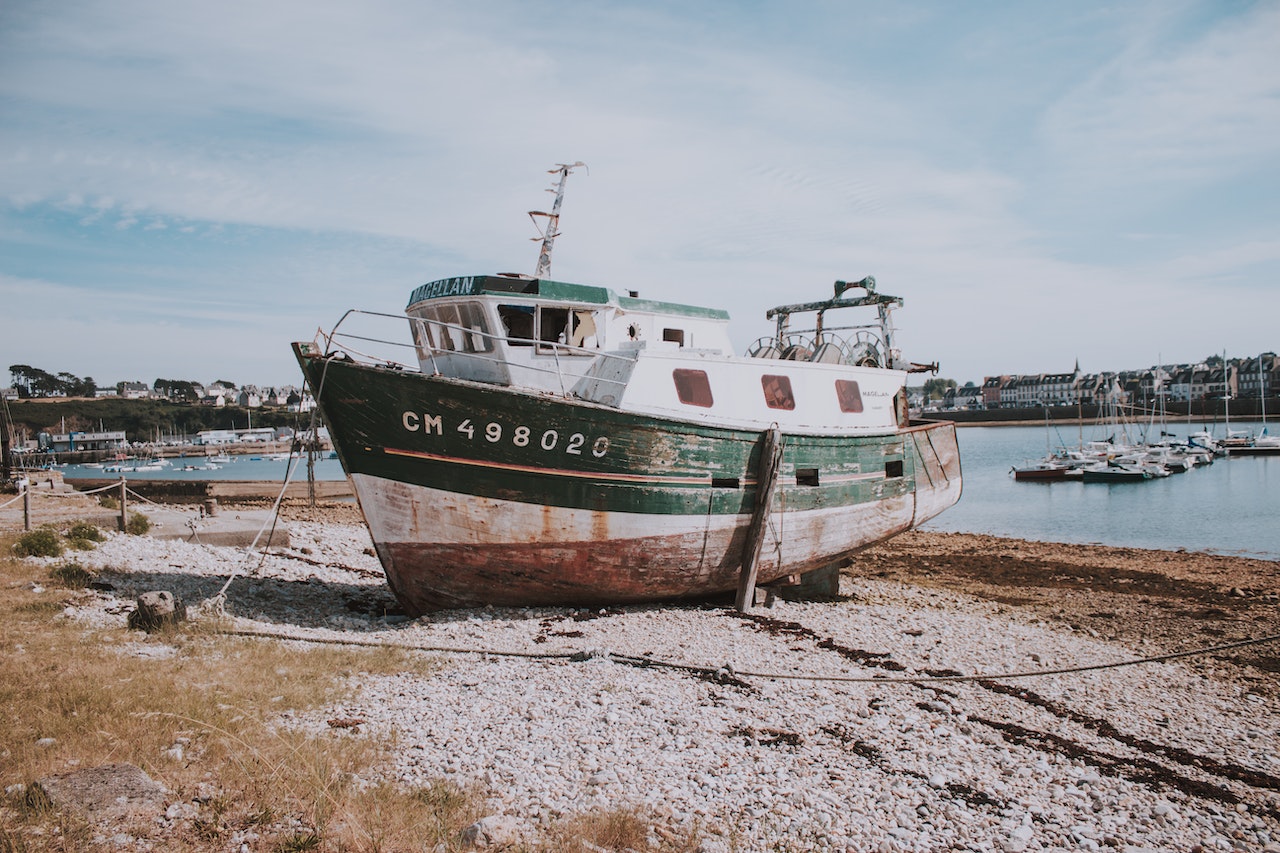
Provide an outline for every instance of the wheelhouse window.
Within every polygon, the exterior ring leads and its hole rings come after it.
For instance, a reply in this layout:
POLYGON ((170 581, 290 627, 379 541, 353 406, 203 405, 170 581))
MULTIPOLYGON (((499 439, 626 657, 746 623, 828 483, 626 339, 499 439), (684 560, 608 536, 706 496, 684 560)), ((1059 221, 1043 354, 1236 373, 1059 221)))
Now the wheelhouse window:
POLYGON ((663 333, 663 341, 668 342, 673 342, 681 347, 685 347, 685 334, 684 329, 664 328, 663 333))
POLYGON ((532 346, 534 342, 534 325, 535 307, 531 305, 498 305, 499 316, 505 329, 508 344, 516 346, 532 346))
POLYGON ((427 346, 437 351, 447 351, 467 353, 492 353, 493 345, 483 307, 480 303, 452 303, 427 306, 419 310, 417 315, 421 321, 413 323, 415 341, 420 347, 427 346))
POLYGON ((784 375, 772 375, 766 374, 761 377, 762 388, 766 403, 769 408, 791 411, 795 409, 795 402, 789 377, 784 375))
POLYGON ((508 343, 515 346, 536 346, 536 351, 543 354, 584 355, 576 349, 600 348, 600 335, 595 311, 558 306, 498 305, 498 310, 506 331, 508 343))
POLYGON ((673 378, 680 402, 684 404, 709 408, 713 406, 713 397, 707 374, 704 370, 682 369, 674 369, 673 378))
POLYGON ((840 411, 847 413, 861 413, 864 409, 859 387, 857 381, 847 380, 836 380, 835 385, 840 411))

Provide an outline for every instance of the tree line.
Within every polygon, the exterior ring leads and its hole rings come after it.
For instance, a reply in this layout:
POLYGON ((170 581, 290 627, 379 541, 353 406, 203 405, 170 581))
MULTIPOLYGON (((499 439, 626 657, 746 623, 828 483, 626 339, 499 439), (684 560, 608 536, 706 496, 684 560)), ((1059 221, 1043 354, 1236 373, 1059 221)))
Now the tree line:
POLYGON ((99 398, 50 401, 46 402, 20 401, 9 404, 7 414, 12 423, 15 437, 33 439, 41 432, 60 433, 72 431, 96 432, 100 430, 124 430, 129 441, 152 441, 172 436, 194 435, 204 429, 246 429, 252 421, 252 427, 277 427, 308 428, 311 413, 296 413, 277 408, 246 409, 238 406, 210 407, 160 400, 131 400, 120 398, 99 398))
POLYGON ((97 390, 97 386, 93 378, 88 376, 81 378, 66 372, 50 373, 42 369, 27 365, 17 364, 9 367, 14 387, 21 398, 40 398, 60 396, 77 397, 93 397, 97 390))
MULTIPOLYGON (((23 364, 9 365, 13 385, 20 399, 32 399, 58 397, 94 397, 100 388, 91 376, 79 377, 67 372, 51 373, 40 368, 23 364)), ((194 403, 200 399, 201 384, 186 380, 157 378, 151 387, 155 392, 171 401, 194 403)), ((234 390, 237 384, 222 380, 218 380, 223 386, 234 390)), ((118 394, 123 395, 124 382, 119 382, 114 386, 118 394)))

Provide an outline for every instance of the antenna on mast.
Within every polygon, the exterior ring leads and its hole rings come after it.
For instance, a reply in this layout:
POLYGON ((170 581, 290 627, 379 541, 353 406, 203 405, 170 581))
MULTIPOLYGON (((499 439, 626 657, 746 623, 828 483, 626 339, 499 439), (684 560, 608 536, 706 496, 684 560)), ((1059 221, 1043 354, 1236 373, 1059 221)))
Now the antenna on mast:
POLYGON ((557 169, 549 170, 549 174, 560 176, 558 182, 545 191, 555 193, 555 199, 551 213, 530 210, 529 214, 541 236, 531 239, 535 241, 540 239, 542 243, 536 270, 534 276, 541 279, 550 275, 551 255, 554 240, 559 234, 558 228, 559 214, 568 175, 577 167, 587 168, 583 162, 579 161, 572 164, 557 164, 557 169), (539 225, 538 217, 545 217, 547 221, 544 227, 539 225))

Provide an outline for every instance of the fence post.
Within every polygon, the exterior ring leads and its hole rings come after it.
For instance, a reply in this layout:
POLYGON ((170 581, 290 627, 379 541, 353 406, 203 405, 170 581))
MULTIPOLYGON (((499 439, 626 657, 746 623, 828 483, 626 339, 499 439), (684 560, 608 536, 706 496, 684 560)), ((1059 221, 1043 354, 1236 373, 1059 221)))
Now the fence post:
POLYGON ((118 524, 120 533, 126 532, 127 528, 127 495, 126 480, 122 475, 119 485, 120 492, 119 496, 120 512, 118 524))
POLYGON ((24 515, 24 531, 30 532, 31 528, 31 490, 29 484, 24 476, 23 481, 23 497, 24 501, 23 505, 24 515))

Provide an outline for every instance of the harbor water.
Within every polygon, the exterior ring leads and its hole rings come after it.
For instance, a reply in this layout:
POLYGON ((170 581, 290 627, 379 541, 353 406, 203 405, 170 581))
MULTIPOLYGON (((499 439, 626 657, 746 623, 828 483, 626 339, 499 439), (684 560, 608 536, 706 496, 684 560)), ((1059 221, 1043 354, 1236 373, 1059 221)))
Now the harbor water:
MULTIPOLYGON (((960 427, 958 433, 965 488, 959 503, 925 526, 927 530, 982 533, 1042 541, 1174 550, 1179 549, 1280 560, 1280 457, 1228 457, 1181 474, 1136 483, 1016 482, 1010 474, 1011 467, 1045 455, 1047 444, 1052 448, 1100 438, 1087 426, 1082 436, 1074 425, 1058 427, 960 427)), ((240 455, 214 470, 182 470, 184 465, 204 466, 202 457, 175 458, 160 471, 124 472, 127 479, 204 480, 283 480, 291 463, 293 481, 306 480, 306 462, 240 455)), ((345 476, 336 458, 320 458, 314 463, 317 480, 341 480, 345 476)), ((118 477, 99 468, 71 465, 63 469, 65 479, 118 477)), ((1180 440, 1202 425, 1165 428, 1180 440)), ((1232 428, 1258 431, 1262 424, 1232 423, 1232 428)))
MULTIPOLYGON (((1076 480, 1042 482, 1014 481, 1010 468, 1046 454, 1046 432, 1051 449, 1077 447, 1081 436, 1075 425, 1055 427, 961 427, 958 433, 964 483, 961 502, 924 526, 927 530, 982 533, 1041 541, 1204 552, 1280 560, 1280 456, 1228 456, 1178 475, 1132 483, 1086 483, 1076 480)), ((1178 440, 1186 440, 1188 426, 1165 427, 1178 440)), ((1262 423, 1231 423, 1232 429, 1260 431, 1262 423)), ((1083 440, 1106 439, 1085 426, 1083 440)), ((1192 432, 1208 428, 1198 424, 1189 428, 1192 432)), ((1220 424, 1214 435, 1224 434, 1220 424)))

